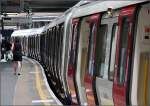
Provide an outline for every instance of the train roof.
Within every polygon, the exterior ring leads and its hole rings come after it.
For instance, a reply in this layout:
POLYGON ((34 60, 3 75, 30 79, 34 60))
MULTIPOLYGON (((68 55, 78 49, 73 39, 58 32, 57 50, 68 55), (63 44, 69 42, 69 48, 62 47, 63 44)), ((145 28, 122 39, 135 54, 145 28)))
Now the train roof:
POLYGON ((131 5, 132 5, 145 2, 150 0, 133 0, 135 1, 131 0, 127 0, 129 1, 123 0, 125 1, 121 0, 117 0, 115 1, 98 1, 92 2, 89 4, 79 7, 75 12, 73 16, 73 18, 84 16, 100 12, 103 12, 108 10, 108 8, 116 9, 124 7, 131 5))
POLYGON ((89 2, 91 1, 82 0, 81 1, 71 8, 65 11, 64 14, 63 14, 59 17, 55 19, 48 25, 47 25, 46 29, 48 29, 60 24, 65 22, 67 17, 69 14, 70 13, 74 12, 73 11, 73 9, 77 8, 84 5, 85 4, 91 3, 89 2))
POLYGON ((67 16, 63 15, 61 16, 53 21, 51 21, 53 22, 49 24, 46 28, 47 29, 48 29, 62 23, 66 21, 65 20, 67 16))
POLYGON ((34 28, 30 29, 16 30, 14 31, 11 36, 13 37, 20 36, 25 36, 36 35, 40 34, 44 31, 45 27, 40 27, 42 28, 34 28))

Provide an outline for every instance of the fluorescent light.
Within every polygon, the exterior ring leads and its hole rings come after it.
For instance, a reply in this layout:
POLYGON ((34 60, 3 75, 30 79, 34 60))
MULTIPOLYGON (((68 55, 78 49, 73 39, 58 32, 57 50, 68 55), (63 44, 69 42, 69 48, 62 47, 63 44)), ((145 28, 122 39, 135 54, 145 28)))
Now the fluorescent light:
POLYGON ((8 15, 18 15, 18 13, 5 13, 8 15))

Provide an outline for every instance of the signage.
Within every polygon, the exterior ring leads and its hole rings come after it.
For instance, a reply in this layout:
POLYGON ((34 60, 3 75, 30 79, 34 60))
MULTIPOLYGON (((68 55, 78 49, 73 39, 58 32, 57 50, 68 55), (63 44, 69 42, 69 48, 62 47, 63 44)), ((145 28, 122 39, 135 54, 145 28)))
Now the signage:
POLYGON ((144 42, 150 44, 150 24, 149 26, 145 26, 144 31, 144 42))

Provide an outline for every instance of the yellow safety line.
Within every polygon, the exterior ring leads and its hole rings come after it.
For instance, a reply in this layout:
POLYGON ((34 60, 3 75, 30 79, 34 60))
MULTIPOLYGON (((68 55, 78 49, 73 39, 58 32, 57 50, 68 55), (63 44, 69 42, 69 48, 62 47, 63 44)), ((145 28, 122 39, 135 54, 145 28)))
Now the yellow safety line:
POLYGON ((148 82, 147 84, 148 80, 148 71, 147 73, 148 69, 148 59, 145 60, 144 69, 144 106, 147 106, 147 89, 148 85, 147 87, 148 82))
MULTIPOLYGON (((44 92, 42 88, 42 80, 41 80, 38 72, 38 68, 36 64, 35 67, 36 75, 35 73, 36 77, 36 87, 38 92, 41 99, 42 100, 47 100, 47 97, 44 92)), ((44 101, 44 105, 51 105, 49 103, 45 103, 44 101)))

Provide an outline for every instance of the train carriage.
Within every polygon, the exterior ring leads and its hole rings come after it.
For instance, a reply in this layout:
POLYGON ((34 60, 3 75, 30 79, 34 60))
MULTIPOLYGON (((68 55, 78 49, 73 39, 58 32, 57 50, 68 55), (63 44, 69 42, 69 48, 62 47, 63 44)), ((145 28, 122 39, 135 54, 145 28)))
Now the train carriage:
POLYGON ((150 105, 150 85, 149 83, 150 64, 150 1, 149 0, 145 0, 141 1, 99 1, 89 2, 83 1, 79 3, 75 6, 67 11, 61 16, 53 21, 47 27, 46 25, 42 32, 37 34, 33 34, 22 39, 27 41, 23 41, 23 45, 27 45, 25 48, 28 46, 28 51, 24 50, 29 56, 36 59, 40 61, 44 68, 47 79, 51 87, 58 98, 60 98, 62 103, 66 105, 114 105, 118 106, 133 105, 142 105, 146 106, 150 105))
POLYGON ((68 73, 71 77, 68 78, 68 81, 72 80, 72 83, 70 83, 69 87, 74 89, 70 89, 72 94, 72 98, 77 98, 80 105, 94 105, 98 104, 105 105, 149 105, 148 97, 149 99, 148 92, 149 86, 147 78, 148 78, 148 74, 143 74, 149 72, 149 54, 150 52, 149 37, 144 38, 143 34, 148 32, 150 21, 149 22, 150 16, 149 12, 150 8, 150 4, 149 1, 106 1, 102 2, 98 1, 93 3, 82 6, 77 9, 73 16, 73 26, 77 25, 77 29, 76 35, 73 34, 72 36, 77 36, 78 39, 74 42, 72 38, 70 58, 74 63, 69 62, 69 68, 68 73), (138 45, 143 45, 143 52, 138 45), (143 44, 139 43, 142 41, 138 41, 141 37, 143 44), (143 76, 139 76, 139 73, 141 73, 143 76), (141 89, 141 80, 143 85, 141 89), (137 95, 143 95, 142 98, 137 95), (145 70, 142 72, 137 70, 145 70), (144 68, 137 68, 139 66, 144 68), (75 90, 72 86, 76 87, 75 90), (140 30, 140 32, 136 32, 140 30), (140 35, 137 33, 141 33, 140 35), (143 61, 143 63, 139 62, 143 61), (144 91, 145 93, 141 92, 144 91), (135 81, 135 83, 132 82, 135 81))

